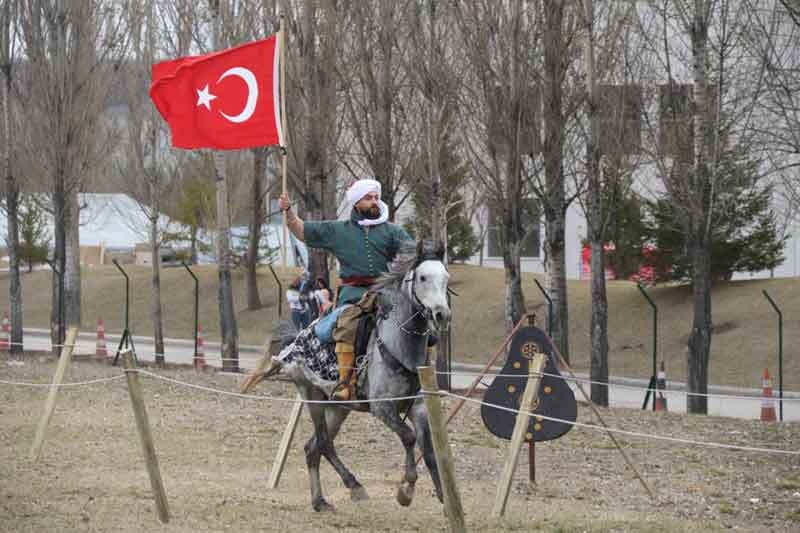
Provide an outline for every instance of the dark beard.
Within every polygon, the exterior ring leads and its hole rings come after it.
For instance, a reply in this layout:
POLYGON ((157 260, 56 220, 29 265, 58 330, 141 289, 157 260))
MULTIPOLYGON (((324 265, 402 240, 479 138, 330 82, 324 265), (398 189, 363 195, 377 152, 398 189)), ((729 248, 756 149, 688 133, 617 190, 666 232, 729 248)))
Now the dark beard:
POLYGON ((358 209, 359 213, 366 219, 374 220, 380 218, 380 209, 378 206, 374 206, 365 210, 361 209, 358 209))

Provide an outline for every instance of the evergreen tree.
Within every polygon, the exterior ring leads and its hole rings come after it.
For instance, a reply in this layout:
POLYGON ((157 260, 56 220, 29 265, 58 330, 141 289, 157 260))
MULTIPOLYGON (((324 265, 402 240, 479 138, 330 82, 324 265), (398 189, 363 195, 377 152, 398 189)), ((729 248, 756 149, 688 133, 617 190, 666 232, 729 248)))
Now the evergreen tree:
MULTIPOLYGON (((463 196, 459 191, 469 176, 470 168, 466 163, 459 161, 451 143, 445 143, 440 154, 442 174, 440 195, 446 210, 447 257, 449 262, 467 259, 476 253, 480 245, 464 208, 463 196)), ((403 226, 413 238, 431 239, 431 218, 425 215, 432 213, 431 199, 433 195, 430 184, 423 182, 414 187, 411 200, 415 213, 414 219, 405 221, 403 226)))
MULTIPOLYGON (((749 158, 746 149, 731 150, 721 160, 717 173, 718 186, 717 200, 714 204, 711 243, 711 275, 713 281, 730 280, 734 273, 774 269, 784 261, 782 254, 786 237, 781 238, 777 229, 775 216, 770 207, 772 186, 761 183, 758 176, 758 163, 749 158)), ((658 273, 658 279, 691 280, 691 260, 684 237, 676 220, 679 212, 665 197, 646 204, 649 219, 647 231, 649 239, 658 249, 658 254, 650 261, 658 273)))
POLYGON ((211 157, 203 153, 193 157, 188 167, 189 171, 182 181, 178 198, 173 218, 186 226, 186 231, 166 234, 164 238, 165 242, 184 241, 190 241, 191 264, 196 264, 198 252, 207 253, 212 252, 212 247, 198 239, 199 230, 213 224, 216 207, 216 190, 213 178, 213 170, 211 157))
POLYGON ((643 219, 643 210, 642 201, 637 194, 629 189, 627 194, 622 192, 623 184, 617 184, 617 197, 613 203, 615 206, 608 232, 608 240, 615 246, 607 255, 608 267, 615 272, 617 279, 629 279, 638 273, 644 261, 643 254, 643 248, 646 236, 646 228, 643 219))
POLYGON ((20 259, 28 265, 28 272, 32 271, 33 267, 37 264, 46 262, 49 251, 50 241, 45 212, 30 196, 24 196, 20 204, 19 215, 19 225, 20 239, 18 255, 20 259))

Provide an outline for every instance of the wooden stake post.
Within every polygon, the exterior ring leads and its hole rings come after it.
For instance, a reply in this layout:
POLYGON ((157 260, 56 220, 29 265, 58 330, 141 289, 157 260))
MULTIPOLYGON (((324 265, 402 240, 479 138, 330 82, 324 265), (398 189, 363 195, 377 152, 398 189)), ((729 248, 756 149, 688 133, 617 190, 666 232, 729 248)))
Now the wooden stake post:
POLYGON ((462 505, 455 481, 453 462, 446 428, 446 424, 437 385, 434 367, 419 367, 418 372, 428 416, 436 461, 442 485, 445 509, 449 524, 449 530, 453 532, 465 532, 466 530, 462 505))
POLYGON ((288 454, 303 408, 302 399, 298 393, 297 400, 292 409, 288 423, 283 435, 281 441, 270 475, 268 487, 271 489, 276 489, 278 485, 288 454))
POLYGON ((65 373, 73 352, 78 332, 77 327, 70 327, 67 333, 55 373, 50 387, 43 414, 40 420, 30 454, 31 459, 35 461, 39 459, 43 446, 47 427, 54 411, 59 388, 63 381, 65 373))
POLYGON ((127 385, 142 446, 145 460, 156 504, 159 520, 163 523, 168 523, 170 516, 165 491, 160 472, 148 418, 138 377, 133 364, 132 352, 129 348, 121 353, 126 373, 127 385))
POLYGON ((538 391, 541 379, 541 373, 545 363, 545 354, 537 353, 529 363, 529 372, 528 381, 520 403, 520 411, 517 415, 508 454, 497 492, 493 510, 493 516, 498 517, 503 516, 507 502, 514 473, 516 468, 518 457, 530 423, 530 413, 535 409, 538 402, 538 391))

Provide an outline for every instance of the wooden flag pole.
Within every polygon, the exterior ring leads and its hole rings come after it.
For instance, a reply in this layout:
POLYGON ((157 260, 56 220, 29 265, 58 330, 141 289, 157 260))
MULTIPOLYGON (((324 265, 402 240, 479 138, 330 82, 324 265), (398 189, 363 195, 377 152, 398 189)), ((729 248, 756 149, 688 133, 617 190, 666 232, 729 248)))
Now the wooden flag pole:
MULTIPOLYGON (((287 196, 288 154, 288 134, 286 126, 286 109, 285 100, 286 84, 285 80, 286 76, 286 45, 285 22, 285 15, 280 15, 279 41, 280 51, 280 82, 281 128, 283 135, 283 146, 281 146, 282 174, 282 194, 287 196)), ((287 219, 287 212, 283 211, 283 231, 282 248, 282 267, 287 268, 287 242, 288 238, 287 219)))

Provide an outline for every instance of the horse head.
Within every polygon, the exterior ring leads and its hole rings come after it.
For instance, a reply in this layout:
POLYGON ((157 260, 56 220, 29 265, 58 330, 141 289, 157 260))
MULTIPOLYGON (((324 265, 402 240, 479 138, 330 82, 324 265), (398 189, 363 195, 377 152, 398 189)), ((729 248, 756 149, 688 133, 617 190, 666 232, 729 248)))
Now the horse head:
POLYGON ((405 289, 419 311, 432 323, 433 329, 439 329, 448 325, 451 317, 451 312, 447 297, 449 274, 444 263, 444 247, 440 245, 432 249, 423 241, 418 241, 416 249, 416 253, 412 268, 407 272, 404 281, 406 285, 405 289))

